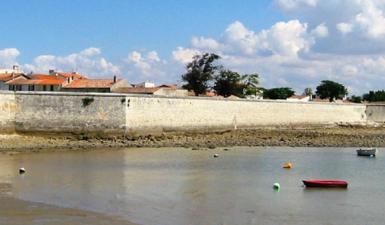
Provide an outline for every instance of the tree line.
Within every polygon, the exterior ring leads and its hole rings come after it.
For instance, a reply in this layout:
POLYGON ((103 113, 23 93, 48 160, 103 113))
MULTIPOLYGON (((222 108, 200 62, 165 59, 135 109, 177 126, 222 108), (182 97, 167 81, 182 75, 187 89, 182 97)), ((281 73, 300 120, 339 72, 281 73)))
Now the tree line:
MULTIPOLYGON (((286 99, 294 95, 295 92, 289 87, 280 87, 268 89, 259 86, 259 76, 257 73, 245 74, 239 74, 239 73, 226 68, 218 63, 220 56, 213 53, 206 53, 194 56, 192 61, 186 65, 186 72, 182 76, 182 80, 184 83, 183 88, 194 92, 195 96, 203 95, 212 90, 217 94, 226 97, 232 96, 232 95, 243 98, 250 96, 263 95, 263 98, 268 99, 286 99)), ((316 88, 315 95, 322 99, 328 99, 329 101, 333 101, 337 99, 343 99, 348 93, 347 88, 342 84, 329 80, 323 80, 316 88)), ((348 100, 359 103, 363 101, 373 102, 380 101, 385 101, 385 90, 380 90, 378 91, 371 91, 361 96, 351 96, 348 100)), ((311 88, 306 88, 303 94, 309 96, 313 96, 314 94, 311 88)))

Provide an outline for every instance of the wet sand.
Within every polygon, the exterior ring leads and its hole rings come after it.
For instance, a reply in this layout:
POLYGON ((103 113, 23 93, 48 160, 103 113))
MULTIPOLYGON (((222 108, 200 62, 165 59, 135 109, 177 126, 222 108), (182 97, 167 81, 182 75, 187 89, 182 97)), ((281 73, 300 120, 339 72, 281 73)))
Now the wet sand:
POLYGON ((303 147, 385 147, 385 127, 332 127, 326 128, 320 127, 316 128, 312 127, 310 128, 273 128, 224 131, 220 132, 182 133, 163 133, 156 135, 114 136, 98 137, 83 135, 58 136, 53 134, 49 135, 22 135, 18 134, 8 135, 0 135, 0 152, 25 152, 56 151, 61 149, 70 150, 81 150, 104 149, 135 147, 182 147, 195 149, 238 146, 280 146, 303 147))
POLYGON ((27 224, 32 225, 53 225, 51 224, 60 225, 103 225, 107 224, 112 225, 133 225, 135 224, 110 216, 81 210, 58 207, 50 205, 25 201, 16 199, 5 193, 10 190, 11 186, 10 184, 0 184, 0 224, 9 225, 23 225, 27 224))
POLYGON ((0 224, 15 225, 22 225, 26 224, 33 225, 53 225, 51 224, 60 225, 103 225, 107 224, 112 225, 134 225, 134 224, 121 220, 95 213, 73 209, 62 208, 39 203, 28 202, 8 197, 0 197, 0 224))

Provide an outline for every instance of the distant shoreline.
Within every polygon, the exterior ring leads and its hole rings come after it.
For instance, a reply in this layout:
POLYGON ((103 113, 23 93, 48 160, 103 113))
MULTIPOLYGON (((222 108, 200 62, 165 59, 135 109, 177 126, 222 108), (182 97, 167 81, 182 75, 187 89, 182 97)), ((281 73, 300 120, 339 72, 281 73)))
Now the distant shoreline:
POLYGON ((310 128, 294 128, 244 129, 220 132, 192 133, 186 133, 182 132, 174 133, 163 133, 156 135, 139 135, 126 137, 120 136, 99 137, 80 135, 45 135, 33 134, 35 135, 8 134, 0 135, 0 152, 36 152, 43 151, 76 150, 111 149, 117 148, 144 147, 179 147, 190 148, 194 150, 209 148, 229 147, 238 146, 277 146, 300 147, 385 147, 385 127, 348 127, 310 128))

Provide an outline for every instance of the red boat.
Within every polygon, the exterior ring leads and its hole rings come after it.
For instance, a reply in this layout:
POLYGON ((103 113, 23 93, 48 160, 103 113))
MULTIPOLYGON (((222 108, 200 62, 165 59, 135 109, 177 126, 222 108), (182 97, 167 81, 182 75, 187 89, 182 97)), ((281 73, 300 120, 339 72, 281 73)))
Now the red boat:
POLYGON ((330 188, 347 188, 348 184, 346 181, 340 180, 303 180, 304 185, 307 187, 313 187, 330 188))

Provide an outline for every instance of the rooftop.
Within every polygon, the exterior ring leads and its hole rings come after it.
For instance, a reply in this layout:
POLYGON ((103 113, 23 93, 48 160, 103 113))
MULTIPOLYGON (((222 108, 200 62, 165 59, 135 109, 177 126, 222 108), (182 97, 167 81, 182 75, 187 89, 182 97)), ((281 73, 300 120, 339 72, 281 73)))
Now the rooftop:
MULTIPOLYGON (((63 86, 63 88, 75 88, 79 89, 86 88, 111 88, 114 84, 113 80, 111 79, 77 79, 79 80, 75 80, 68 84, 63 86)), ((117 82, 121 81, 121 79, 118 79, 117 82)))

